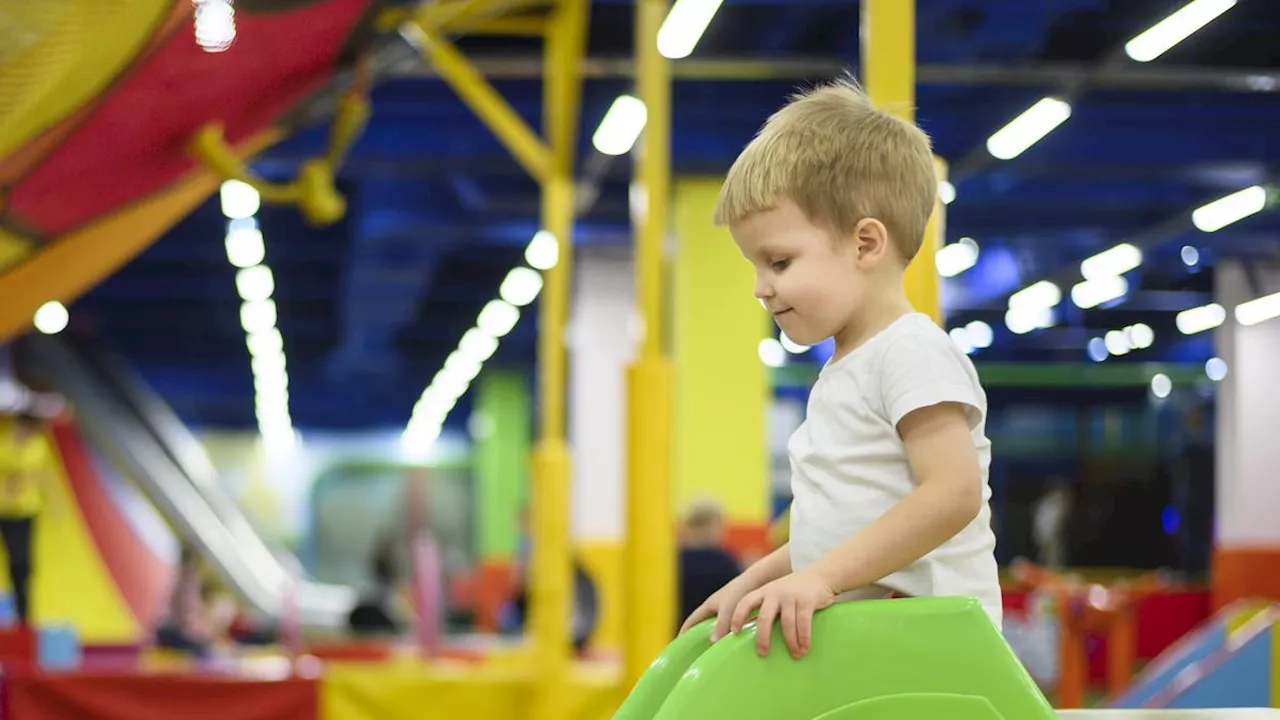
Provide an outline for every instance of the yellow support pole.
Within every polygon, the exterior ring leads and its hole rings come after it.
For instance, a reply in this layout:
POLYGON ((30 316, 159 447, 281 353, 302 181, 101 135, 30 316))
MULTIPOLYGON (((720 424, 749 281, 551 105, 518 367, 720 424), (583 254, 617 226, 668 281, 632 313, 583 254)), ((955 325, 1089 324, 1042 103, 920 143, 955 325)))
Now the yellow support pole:
MULTIPOLYGON (((920 250, 904 274, 904 285, 908 298, 916 309, 929 315, 941 326, 944 322, 941 300, 941 280, 936 268, 936 254, 942 246, 945 235, 945 206, 940 199, 935 202, 935 209, 926 227, 924 238, 920 250)), ((945 160, 935 155, 934 159, 935 171, 940 182, 947 180, 949 167, 945 160)))
POLYGON ((570 459, 566 439, 566 362, 564 342, 573 265, 573 229, 575 213, 574 167, 582 88, 582 61, 585 54, 589 0, 559 0, 543 25, 524 17, 504 25, 499 16, 502 10, 548 4, 550 0, 455 0, 427 5, 408 27, 416 29, 424 54, 434 63, 441 75, 531 175, 542 189, 541 226, 558 240, 558 263, 545 273, 539 320, 538 357, 540 418, 538 438, 531 456, 533 548, 530 588, 530 626, 535 684, 528 715, 538 720, 560 720, 565 717, 571 640, 570 633, 572 572, 570 534, 570 459), (486 26, 518 31, 544 30, 544 138, 537 135, 458 49, 441 36, 465 23, 481 29, 486 26))
POLYGON ((566 438, 566 362, 564 342, 573 265, 572 238, 575 210, 573 172, 582 91, 581 69, 586 39, 588 0, 561 0, 549 23, 545 43, 544 98, 544 125, 551 153, 548 177, 542 182, 542 227, 557 238, 559 249, 557 265, 547 271, 540 306, 538 354, 541 418, 538 441, 533 452, 533 578, 531 590, 531 620, 538 685, 531 716, 540 720, 560 720, 565 717, 565 693, 570 657, 570 619, 572 576, 570 529, 570 461, 566 438))
MULTIPOLYGON (((887 108, 906 120, 914 122, 916 73, 915 0, 862 0, 862 68, 863 82, 870 97, 877 106, 887 108)), ((939 292, 939 279, 934 262, 934 256, 940 243, 943 210, 940 202, 926 232, 924 246, 907 270, 904 283, 908 298, 917 310, 930 315, 937 322, 942 322, 939 292)))
POLYGON ((628 472, 624 596, 626 623, 624 650, 624 684, 630 689, 669 641, 675 629, 675 532, 672 509, 671 456, 671 363, 663 348, 663 250, 667 234, 670 192, 671 63, 658 52, 655 38, 669 10, 668 0, 636 0, 636 72, 638 96, 647 106, 647 123, 636 150, 635 177, 645 209, 636 215, 635 256, 638 303, 645 332, 638 361, 628 369, 628 472))
MULTIPOLYGON (((439 71, 440 75, 506 147, 531 176, 542 185, 550 179, 553 160, 552 151, 484 77, 482 73, 450 42, 441 35, 421 28, 423 51, 439 71)), ((552 70, 549 64, 544 72, 550 75, 552 70)))

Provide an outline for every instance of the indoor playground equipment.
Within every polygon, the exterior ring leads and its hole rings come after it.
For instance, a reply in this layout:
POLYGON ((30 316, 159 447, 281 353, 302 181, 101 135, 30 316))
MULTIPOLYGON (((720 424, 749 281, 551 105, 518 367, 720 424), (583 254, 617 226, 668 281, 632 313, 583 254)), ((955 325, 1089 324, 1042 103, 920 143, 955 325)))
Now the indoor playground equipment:
MULTIPOLYGON (((754 626, 712 645, 707 641, 714 621, 708 621, 679 637, 660 655, 619 710, 613 720, 670 720, 693 717, 722 717, 791 720, 861 720, 938 717, 960 720, 1052 719, 1054 711, 976 601, 957 598, 894 599, 837 605, 814 616, 814 643, 810 654, 798 661, 781 651, 760 659, 755 646, 754 626)), ((774 628, 776 637, 781 645, 781 629, 774 628)))
MULTIPOLYGON (((1107 710, 1055 710, 975 601, 957 598, 891 600, 837 605, 814 616, 814 650, 797 662, 781 651, 761 659, 756 651, 754 625, 713 645, 708 642, 712 620, 675 639, 652 665, 613 718, 617 720, 664 720, 689 717, 772 718, 802 720, 867 720, 944 717, 959 720, 994 720, 1017 718, 1203 718, 1276 718, 1280 710, 1196 711, 1206 707, 1265 708, 1273 704, 1269 695, 1273 671, 1270 637, 1276 614, 1275 607, 1238 607, 1222 615, 1214 629, 1235 626, 1225 647, 1208 639, 1223 636, 1211 630, 1153 664, 1149 674, 1107 710)), ((781 630, 774 628, 776 646, 782 643, 781 630)))
POLYGON ((299 561, 284 549, 267 544, 219 480, 216 470, 201 444, 175 414, 122 360, 105 348, 64 336, 33 336, 18 344, 20 363, 28 376, 69 398, 90 441, 113 460, 142 490, 180 536, 194 547, 247 607, 264 617, 282 619, 296 608, 299 622, 310 627, 327 628, 343 627, 356 598, 354 588, 318 583, 301 576, 299 561))
MULTIPOLYGON (((431 720, 435 718, 582 720, 706 717, 866 720, 936 716, 981 720, 1051 718, 1055 713, 979 608, 957 599, 894 600, 834 607, 816 616, 813 653, 797 662, 781 653, 759 659, 748 631, 709 647, 704 627, 675 639, 675 540, 672 524, 672 369, 664 310, 671 157, 671 63, 657 51, 657 34, 671 5, 667 0, 635 0, 636 93, 648 112, 634 161, 634 187, 645 202, 635 221, 635 269, 643 341, 628 374, 626 534, 621 573, 624 626, 621 665, 570 662, 570 454, 566 438, 566 325, 573 267, 576 155, 589 4, 588 0, 448 0, 411 5, 349 0, 238 3, 235 31, 248 42, 215 60, 195 44, 190 1, 122 0, 105 13, 97 0, 19 4, 32 10, 9 17, 27 30, 21 48, 0 48, 0 176, 6 186, 0 243, 0 339, 25 330, 39 307, 49 299, 69 303, 117 270, 210 196, 231 173, 252 184, 240 162, 327 113, 363 55, 384 67, 408 49, 420 53, 542 188, 540 228, 554 238, 559 262, 545 272, 539 309, 538 438, 531 462, 534 549, 529 643, 518 652, 462 665, 429 654, 425 662, 325 664, 321 674, 299 661, 274 678, 112 676, 109 683, 91 673, 7 677, 4 692, 11 718, 48 718, 110 706, 119 717, 188 717, 193 703, 227 717, 431 720), (484 32, 544 39, 542 133, 518 114, 451 39, 484 32)), ((864 0, 859 75, 876 104, 915 113, 914 0, 864 0)), ((85 610, 81 596, 62 613, 88 638, 129 636, 145 613, 127 599, 151 580, 109 575, 111 550, 95 556, 84 538, 80 567, 61 556, 44 565, 56 572, 90 571, 112 607, 85 610)), ((357 95, 339 121, 333 150, 294 183, 260 188, 264 200, 294 203, 314 222, 331 222, 344 212, 332 183, 332 170, 364 115, 357 95)), ((940 204, 923 248, 907 274, 908 293, 916 307, 940 317, 935 259, 944 213, 940 204)), ((84 537, 94 503, 85 501, 73 527, 84 537)))
POLYGON ((1016 581, 1033 589, 1047 605, 1056 633, 1045 649, 1055 656, 1056 671, 1037 681, 1049 691, 1055 707, 1062 709, 1085 707, 1090 673, 1088 656, 1093 637, 1105 641, 1105 651, 1099 650, 1105 670, 1106 696, 1097 706, 1118 709, 1188 709, 1210 707, 1280 707, 1280 686, 1276 673, 1277 653, 1271 636, 1280 609, 1269 603, 1240 601, 1223 608, 1139 669, 1137 615, 1144 598, 1157 594, 1167 585, 1158 573, 1106 583, 1088 582, 1075 575, 1058 573, 1027 563, 1017 563, 1013 569, 1016 581))
POLYGON ((1055 706, 1061 708, 1084 708, 1088 679, 1087 647, 1090 635, 1096 634, 1106 638, 1106 686, 1110 693, 1119 693, 1129 686, 1137 659, 1137 640, 1136 615, 1138 603, 1148 594, 1159 590, 1164 584, 1158 575, 1143 576, 1132 580, 1122 579, 1110 584, 1090 583, 1074 576, 1060 574, 1026 562, 1018 562, 1012 567, 1014 578, 1049 600, 1056 616, 1058 633, 1057 674, 1055 706))
MULTIPOLYGON (((235 31, 243 38, 260 37, 264 41, 243 43, 232 53, 209 53, 196 42, 192 3, 169 0, 120 0, 105 7, 80 0, 52 0, 38 3, 7 3, 0 7, 0 25, 6 34, 0 54, 0 183, 6 188, 0 239, 0 335, 6 339, 28 327, 34 312, 48 299, 69 303, 125 265, 206 199, 225 178, 196 155, 225 161, 219 150, 228 148, 239 157, 251 156, 309 122, 349 87, 359 87, 342 74, 354 66, 353 56, 372 52, 367 26, 378 3, 368 0, 241 3, 235 15, 235 31)), ((341 154, 339 147, 331 156, 317 159, 302 179, 281 189, 281 200, 299 203, 315 219, 324 220, 341 201, 330 191, 331 165, 341 154)), ((340 102, 355 109, 341 114, 358 127, 359 102, 340 102)))
POLYGON ((1120 709, 1169 709, 1215 707, 1280 707, 1280 645, 1275 638, 1276 622, 1280 617, 1280 605, 1241 601, 1224 608, 1194 631, 1188 634, 1142 670, 1127 688, 1104 701, 1102 706, 1120 709))
POLYGON ((45 503, 35 532, 32 617, 34 634, 9 627, 1 633, 3 644, 0 651, 8 662, 37 661, 43 667, 74 667, 80 663, 83 653, 98 648, 136 646, 149 631, 169 588, 171 540, 144 500, 87 445, 75 424, 62 418, 54 422, 46 440, 50 447, 45 503))

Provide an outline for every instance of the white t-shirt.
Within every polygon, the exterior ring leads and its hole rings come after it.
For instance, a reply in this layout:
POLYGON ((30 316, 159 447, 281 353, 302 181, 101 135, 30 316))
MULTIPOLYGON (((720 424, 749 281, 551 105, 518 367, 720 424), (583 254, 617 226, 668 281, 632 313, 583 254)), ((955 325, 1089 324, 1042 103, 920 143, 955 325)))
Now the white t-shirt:
POLYGON ((913 313, 899 319, 847 355, 824 366, 811 392, 805 421, 788 441, 793 499, 790 520, 790 553, 793 571, 805 567, 884 514, 916 487, 896 424, 912 410, 949 401, 967 406, 983 484, 983 502, 978 516, 957 535, 915 563, 878 581, 881 587, 852 592, 839 599, 884 596, 886 589, 910 596, 965 596, 977 598, 998 628, 1002 623, 1002 607, 989 504, 990 443, 985 434, 987 400, 972 362, 928 315, 913 313))

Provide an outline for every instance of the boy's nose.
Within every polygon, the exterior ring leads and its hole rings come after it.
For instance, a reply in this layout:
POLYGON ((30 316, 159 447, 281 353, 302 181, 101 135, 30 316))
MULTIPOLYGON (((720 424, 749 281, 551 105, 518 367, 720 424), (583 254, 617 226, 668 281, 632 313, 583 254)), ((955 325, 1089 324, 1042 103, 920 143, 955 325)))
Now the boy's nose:
POLYGON ((772 288, 765 282, 761 279, 757 278, 753 293, 755 298, 762 300, 772 297, 773 293, 772 288))

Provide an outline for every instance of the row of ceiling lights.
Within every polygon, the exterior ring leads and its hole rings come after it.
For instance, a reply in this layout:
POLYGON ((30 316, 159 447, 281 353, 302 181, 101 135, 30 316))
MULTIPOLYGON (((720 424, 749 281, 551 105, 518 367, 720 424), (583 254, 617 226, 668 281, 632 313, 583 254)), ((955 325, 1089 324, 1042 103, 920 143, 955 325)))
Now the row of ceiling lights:
MULTIPOLYGON (((724 0, 676 0, 659 30, 656 43, 659 53, 669 59, 681 59, 690 55, 722 4, 724 0)), ((598 152, 611 156, 620 156, 630 152, 647 122, 647 109, 643 101, 629 93, 617 96, 592 136, 593 145, 598 152)))
MULTIPOLYGON (((229 261, 238 268, 236 283, 243 302, 240 314, 254 368, 256 407, 261 432, 265 436, 291 438, 294 434, 288 409, 287 370, 273 301, 274 277, 265 262, 265 244, 255 218, 260 201, 253 187, 231 180, 222 187, 222 205, 229 222, 225 245, 229 261)), ((487 304, 422 396, 405 431, 406 438, 431 445, 448 413, 519 318, 519 307, 532 301, 541 289, 540 271, 555 265, 556 240, 543 231, 532 240, 525 256, 533 268, 515 267, 500 287, 500 298, 487 304)), ((1126 52, 1136 61, 1145 62, 1154 59, 1235 5, 1237 0, 1195 0, 1126 44, 1126 52)), ((1000 160, 1016 157, 1071 116, 1070 105, 1055 98, 1044 98, 988 139, 988 151, 1000 160)), ((721 5, 723 0, 677 0, 658 34, 658 49, 666 58, 677 59, 689 56, 721 5)), ((593 145, 605 155, 621 155, 630 151, 648 119, 643 101, 623 94, 616 99, 593 136, 593 145)), ((234 8, 228 0, 195 0, 196 43, 211 53, 228 49, 235 38, 234 8)), ((1095 280, 1085 271, 1086 281, 1072 289, 1072 300, 1084 308, 1122 296, 1128 289, 1121 275, 1113 272, 1095 280)), ((1014 318, 1010 330, 1043 324, 1045 301, 1055 306, 1062 295, 1055 285, 1038 283, 1016 295, 1032 311, 1025 319, 1014 318)), ((964 238, 938 252, 938 271, 950 278, 975 265, 979 249, 973 240, 964 238)), ((987 324, 978 321, 952 331, 952 337, 967 352, 990 344, 992 332, 987 324)), ((40 307, 33 322, 40 332, 59 333, 69 321, 66 308, 55 301, 40 307)), ((1208 305, 1179 314, 1179 327, 1213 327, 1225 318, 1225 311, 1208 305)), ((784 338, 761 343, 761 359, 770 364, 783 364, 786 352, 807 350, 784 338)), ((1237 307, 1237 319, 1259 317, 1276 306, 1280 315, 1280 295, 1237 307)), ((1265 203, 1265 191, 1257 186, 1217 202, 1228 205, 1265 203)), ((944 181, 939 188, 943 203, 955 200, 955 188, 944 181)), ((1124 245, 1111 250, 1131 254, 1124 245)), ((1196 214, 1213 213, 1208 205, 1196 214)), ((1010 299, 1010 313, 1014 313, 1015 299, 1010 299)))
MULTIPOLYGON (((1124 51, 1136 63, 1154 60, 1235 6, 1238 0, 1193 0, 1127 42, 1124 51)), ((1138 247, 1124 243, 1081 262, 1083 281, 1070 288, 1071 301, 1084 310, 1124 297, 1129 288, 1124 274, 1141 265, 1143 255, 1138 247)), ((986 146, 992 156, 1003 161, 1016 158, 1071 117, 1071 105, 1058 98, 1044 97, 989 137, 986 146)), ((659 48, 665 57, 676 58, 688 56, 720 5, 720 0, 677 0, 659 36, 659 48), (683 20, 683 25, 677 28, 674 19, 683 20)), ((630 150, 646 122, 645 105, 635 97, 624 95, 615 100, 592 139, 596 149, 605 154, 622 155, 630 150)), ((1009 300, 1006 325, 1018 335, 1053 325, 1053 310, 1062 300, 1062 289, 1050 281, 1040 281, 1014 294, 1009 300)), ((1264 209, 1268 194, 1262 186, 1253 186, 1206 204, 1192 213, 1193 224, 1203 232, 1213 232, 1264 209)), ((974 239, 965 237, 940 249, 935 258, 937 270, 944 277, 954 277, 975 266, 981 249, 974 239)), ((951 330, 952 339, 968 353, 991 344, 990 327, 980 321, 951 330)), ((772 367, 785 363, 787 351, 802 352, 807 348, 787 348, 784 336, 762 340, 759 350, 761 360, 772 367)), ((1118 337, 1129 337, 1132 333, 1109 336, 1117 355, 1150 343, 1150 327, 1136 335, 1142 343, 1122 349, 1118 337)), ((939 184, 939 199, 948 205, 956 199, 956 187, 944 180, 939 184)), ((1198 263, 1198 252, 1190 246, 1183 249, 1182 258, 1189 267, 1198 263)), ((1246 308, 1245 316, 1251 319, 1263 313, 1246 308)), ((1107 339, 1098 338, 1103 350, 1107 350, 1107 339)))
MULTIPOLYGON (((521 307, 533 301, 542 290, 541 272, 554 267, 558 260, 558 240, 544 229, 535 234, 525 253, 526 266, 512 269, 499 289, 499 297, 485 305, 472 328, 463 335, 456 350, 449 355, 442 367, 422 394, 402 435, 402 441, 409 452, 421 456, 428 452, 439 436, 446 418, 497 348, 501 337, 509 333, 518 321, 521 307)), ((672 60, 690 54, 722 3, 722 0, 677 0, 660 29, 657 41, 659 52, 672 60)), ((624 93, 616 98, 593 135, 593 145, 602 154, 619 156, 630 152, 647 122, 647 108, 641 99, 624 93)))
MULTIPOLYGON (((1086 349, 1090 358, 1095 362, 1103 362, 1109 357, 1121 357, 1133 351, 1149 348, 1155 341, 1154 331, 1142 322, 1119 330, 1112 330, 1099 337, 1091 338, 1086 349)), ((1174 386, 1171 379, 1166 373, 1158 372, 1152 376, 1150 384, 1151 394, 1158 399, 1168 398, 1174 386)), ((1224 379, 1227 373, 1227 364, 1222 358, 1212 357, 1204 365, 1205 376, 1212 382, 1218 382, 1224 379)))
MULTIPOLYGON (((1127 42, 1125 46, 1125 53, 1135 62, 1149 62, 1159 57, 1236 5, 1239 0, 1193 0, 1127 42)), ((986 146, 989 153, 997 159, 1008 160, 1017 157, 1069 119, 1072 113, 1071 105, 1062 99, 1050 96, 1041 99, 988 138, 986 146)))
MULTIPOLYGON (((1156 59, 1235 6, 1239 0, 1193 0, 1128 41, 1123 48, 1129 58, 1137 62, 1148 62, 1156 59)), ((1004 126, 988 137, 986 147, 991 156, 1000 160, 1009 160, 1017 157, 1071 118, 1072 110, 1070 103, 1060 98, 1048 96, 1039 100, 1004 126)), ((956 198, 956 188, 945 180, 940 187, 939 195, 943 202, 948 204, 956 198)))
POLYGON ((1138 323, 1119 330, 1110 330, 1102 336, 1092 338, 1087 345, 1087 351, 1090 358, 1096 362, 1101 362, 1111 356, 1120 357, 1133 351, 1149 348, 1154 343, 1155 335, 1153 329, 1144 323, 1138 323))
POLYGON ((255 413, 261 437, 268 447, 289 446, 296 438, 289 407, 289 382, 283 339, 277 324, 277 307, 273 297, 276 289, 274 275, 266 261, 265 239, 256 218, 261 202, 258 190, 240 180, 228 180, 220 188, 220 205, 227 222, 224 245, 228 262, 236 269, 235 284, 241 301, 240 320, 246 335, 246 346, 250 356, 255 392, 255 413))
MULTIPOLYGON (((1123 275, 1141 266, 1143 259, 1142 249, 1129 243, 1122 243, 1086 259, 1079 264, 1083 280, 1072 287, 1070 293, 1073 303, 1084 310, 1121 298, 1128 293, 1128 282, 1123 275)), ((1052 281, 1042 280, 1012 294, 1009 299, 1006 323, 1013 332, 1022 333, 1048 326, 1054 321, 1052 311, 1062 300, 1062 289, 1052 281)), ((1208 203, 1191 212, 1193 225, 1202 232, 1213 233, 1263 210, 1268 202, 1267 189, 1255 186, 1208 203)), ((1194 247, 1188 246, 1181 251, 1183 262, 1192 267, 1199 262, 1199 253, 1194 247)))
MULTIPOLYGON (((1070 294, 1072 302, 1081 309, 1090 309, 1121 298, 1129 292, 1129 284, 1124 274, 1142 265, 1143 252, 1133 244, 1122 243, 1080 262, 1080 270, 1083 280, 1071 287, 1070 294)), ((1052 326, 1055 321, 1054 310, 1063 298, 1062 288, 1050 281, 1039 281, 1015 293, 1009 298, 1005 324, 1013 332, 1021 334, 1052 326)), ((1266 188, 1255 186, 1206 204, 1192 212, 1192 224, 1204 233, 1215 232, 1264 209, 1268 200, 1266 188)), ((974 267, 981 251, 975 239, 965 237, 940 249, 936 256, 936 269, 942 277, 954 277, 974 267)), ((1226 310, 1215 303, 1179 313, 1177 325, 1187 335, 1217 327, 1226 319, 1226 310)), ((1280 314, 1280 299, 1269 296, 1242 305, 1237 310, 1237 319, 1243 324, 1255 324, 1280 314)), ((1090 356, 1099 361, 1109 355, 1120 355, 1127 351, 1108 351, 1109 347, 1119 347, 1114 340, 1107 346, 1103 338, 1096 338, 1096 343, 1090 345, 1090 356)), ((985 346, 969 341, 965 328, 956 328, 953 332, 958 345, 968 353, 985 346)), ((1186 266, 1195 267, 1200 262, 1200 253, 1194 246, 1188 245, 1181 248, 1180 257, 1186 266)))
MULTIPOLYGON (((1239 0, 1193 0, 1126 43, 1125 52, 1134 62, 1152 61, 1235 6, 1239 0)), ((1141 265, 1142 250, 1125 242, 1080 263, 1083 281, 1070 288, 1072 302, 1084 310, 1124 297, 1130 288, 1123 274, 1141 265)), ((1070 104, 1058 98, 1044 97, 988 138, 987 151, 995 158, 1008 161, 1020 155, 1071 117, 1070 104)), ((1062 289, 1050 281, 1039 281, 1010 296, 1005 325, 1018 335, 1053 325, 1054 309, 1062 300, 1062 289)), ((1269 198, 1266 188, 1257 184, 1222 197, 1191 212, 1192 224, 1202 232, 1214 232, 1264 209, 1269 198)), ((952 277, 975 265, 979 251, 973 240, 964 237, 957 243, 948 245, 937 254, 938 270, 945 277, 952 277)), ((1185 333, 1198 332, 1218 326, 1226 317, 1225 310, 1215 304, 1180 313, 1178 327, 1185 333)), ((1237 319, 1247 325, 1280 314, 1280 299, 1261 298, 1237 308, 1237 319)), ((1181 250, 1184 263, 1191 267, 1199 263, 1199 252, 1189 245, 1181 250)), ((938 192, 943 202, 948 204, 956 198, 956 188, 945 181, 938 192)), ((1105 339, 1098 339, 1104 352, 1108 347, 1105 339)), ((1109 346, 1120 348, 1114 338, 1109 346)))
MULTIPOLYGON (((1235 6, 1238 0, 1193 0, 1126 43, 1125 52, 1133 61, 1149 63, 1235 6)), ((1089 309, 1124 297, 1130 289, 1124 274, 1142 265, 1142 251, 1126 242, 1083 261, 1080 268, 1084 280, 1070 288, 1071 301, 1079 308, 1089 309)), ((1072 110, 1068 102, 1054 97, 1044 97, 988 138, 987 150, 995 159, 1013 160, 1070 118, 1072 110)), ((1054 324, 1054 308, 1062 301, 1062 289, 1050 281, 1039 281, 1010 296, 1005 325, 1019 335, 1054 324)), ((1222 197, 1191 212, 1192 225, 1204 233, 1214 232, 1264 209, 1268 200, 1266 188, 1255 185, 1222 197)), ((1095 338, 1088 345, 1089 356, 1097 362, 1150 346, 1155 335, 1147 325, 1140 324, 1095 338)), ((964 238, 943 248, 936 254, 937 271, 944 277, 954 277, 976 265, 979 253, 978 244, 970 238, 964 238)), ((1215 304, 1179 313, 1178 328, 1188 334, 1213 328, 1225 321, 1226 310, 1215 304)), ((1239 306, 1236 320, 1249 325, 1280 314, 1280 296, 1269 296, 1239 306)), ((970 339, 968 328, 953 328, 951 337, 968 353, 979 347, 970 339)), ((945 205, 956 199, 956 188, 945 180, 939 186, 939 197, 945 205)), ((1190 268, 1199 263, 1199 252, 1190 245, 1181 250, 1182 261, 1190 268)))
MULTIPOLYGON (((1125 44, 1125 52, 1133 61, 1149 63, 1235 6, 1239 0, 1193 0, 1125 44)), ((1071 301, 1084 310, 1124 297, 1130 288, 1123 274, 1142 265, 1142 250, 1126 242, 1083 261, 1080 268, 1084 280, 1071 288, 1071 301)), ((1070 118, 1071 106, 1059 98, 1045 97, 991 136, 986 147, 993 157, 1004 160, 1015 158, 1070 118)), ((1010 296, 1005 322, 1011 331, 1019 334, 1050 326, 1054 321, 1053 310, 1063 298, 1061 288, 1049 281, 1040 281, 1010 296)), ((1265 209, 1269 198, 1266 188, 1256 184, 1206 204, 1190 213, 1194 227, 1209 234, 1265 209)), ((1190 334, 1213 328, 1225 321, 1226 313, 1217 303, 1179 313, 1177 325, 1182 332, 1190 334)), ((1270 296, 1246 303, 1236 309, 1237 321, 1249 325, 1280 315, 1280 296, 1270 296)), ((939 253, 939 272, 961 272, 976 263, 976 246, 964 247, 962 242, 943 249, 950 254, 945 258, 939 253)), ((1124 335, 1109 334, 1090 343, 1090 356, 1098 359, 1127 352, 1120 340, 1124 335)), ((1185 264, 1192 267, 1199 262, 1199 252, 1189 245, 1180 253, 1185 264)), ((955 187, 947 187, 940 191, 944 203, 955 199, 955 187)))
POLYGON ((545 230, 535 234, 525 251, 525 264, 510 269, 499 288, 499 297, 487 303, 478 314, 475 325, 463 334, 456 349, 450 354, 414 406, 411 418, 402 434, 403 446, 413 455, 424 456, 434 445, 450 412, 498 348, 501 339, 513 329, 520 319, 521 308, 533 302, 544 287, 541 272, 551 269, 558 263, 558 239, 545 230))
MULTIPOLYGON (((1121 244, 1087 259, 1080 264, 1083 281, 1073 286, 1070 292, 1072 302, 1082 309, 1089 309, 1120 298, 1128 292, 1128 283, 1123 274, 1141 266, 1142 251, 1131 244, 1121 244)), ((1052 326, 1054 322, 1054 310, 1063 298, 1061 287, 1049 281, 1040 281, 1014 294, 1009 301, 1005 324, 1011 331, 1021 334, 1052 326)), ((1147 324, 1139 323, 1091 340, 1087 347, 1089 356, 1099 362, 1110 356, 1122 356, 1133 350, 1149 348, 1154 340, 1154 332, 1147 324)), ((936 256, 937 271, 944 277, 954 277, 975 265, 980 250, 975 240, 966 237, 941 249, 936 256)), ((1207 305, 1182 311, 1176 317, 1176 325, 1183 334, 1193 334, 1217 327, 1226 319, 1227 311, 1215 302, 1207 305)), ((1244 303, 1236 308, 1237 321, 1244 325, 1252 325, 1280 315, 1280 292, 1244 303)), ((990 346, 994 336, 990 326, 981 320, 950 330, 951 337, 964 352, 971 353, 990 346)), ((787 353, 802 354, 810 348, 792 343, 783 333, 778 339, 768 338, 761 341, 758 351, 762 362, 773 367, 785 365, 787 353)), ((1181 248, 1180 257, 1185 265, 1192 268, 1199 263, 1199 251, 1192 245, 1181 248)), ((1202 223, 1206 227, 1226 227, 1213 217, 1213 225, 1202 223)))
MULTIPOLYGON (((1141 249, 1129 243, 1122 243, 1080 262, 1080 270, 1083 280, 1070 288, 1071 301, 1080 309, 1089 309, 1123 298, 1129 292, 1129 283, 1123 275, 1141 266, 1144 257, 1141 249)), ((1063 298, 1063 291, 1054 281, 1042 280, 1012 294, 1007 302, 1006 325, 1011 331, 1020 334, 1052 326, 1055 321, 1055 309, 1063 298)), ((1193 225, 1203 232, 1214 232, 1262 210, 1267 202, 1266 190, 1258 186, 1207 204, 1192 213, 1193 225)), ((1183 310, 1177 317, 1177 327, 1185 334, 1193 334, 1217 327, 1226 319, 1226 310, 1217 304, 1183 310)), ((1260 298, 1240 305, 1236 310, 1237 321, 1249 326, 1280 315, 1280 294, 1260 298)), ((1188 268, 1199 264, 1199 252, 1192 246, 1184 246, 1179 254, 1188 268)))
MULTIPOLYGON (((1193 0, 1128 41, 1125 46, 1125 53, 1135 62, 1148 62, 1157 58, 1235 6, 1239 0, 1193 0)), ((991 156, 1003 160, 1014 159, 1069 119, 1072 111, 1069 103, 1059 98, 1045 96, 988 138, 986 146, 991 156)), ((690 55, 721 5, 723 0, 676 0, 660 30, 657 42, 659 52, 665 57, 676 60, 690 55)), ((617 156, 630 152, 647 119, 645 104, 636 97, 624 94, 615 99, 593 137, 593 145, 600 153, 617 156)), ((951 183, 943 181, 939 193, 942 201, 948 204, 955 199, 956 189, 951 183)))
MULTIPOLYGON (((776 338, 770 337, 762 339, 758 345, 758 354, 761 362, 770 367, 781 367, 786 364, 788 355, 799 355, 808 351, 810 347, 796 343, 782 333, 776 338)), ((978 350, 989 347, 994 339, 994 332, 990 325, 979 319, 962 326, 954 328, 948 332, 953 341, 968 355, 978 350)))
MULTIPOLYGON (((481 328, 485 311, 463 342, 417 404, 405 438, 428 445, 437 437, 445 417, 493 351, 481 337, 495 338, 481 328)), ((1235 5, 1237 0, 1194 0, 1126 44, 1126 52, 1137 62, 1151 61, 1235 5)), ((1072 288, 1072 301, 1082 307, 1093 307, 1125 295, 1128 289, 1123 273, 1141 264, 1141 252, 1127 243, 1081 263, 1085 281, 1072 288)), ((1007 160, 1019 155, 1071 117, 1070 104, 1055 98, 1044 98, 990 137, 986 146, 994 157, 1007 160)), ((657 41, 659 52, 669 59, 688 57, 721 5, 723 0, 676 0, 660 30, 657 41)), ((641 99, 625 93, 616 98, 593 135, 593 147, 604 155, 619 156, 630 152, 647 122, 647 108, 641 99)), ((1061 301, 1061 289, 1045 280, 1012 296, 1007 323, 1014 332, 1026 332, 1052 324, 1052 308, 1061 301)), ((1257 204, 1259 193, 1265 203, 1265 191, 1256 186, 1208 205, 1192 214, 1197 226, 1208 233, 1236 220, 1220 220, 1257 204)), ((936 260, 939 273, 945 277, 957 276, 977 263, 980 247, 969 237, 940 249, 936 260)), ((980 321, 952 330, 952 337, 967 353, 990 345, 993 334, 989 325, 980 321)), ((788 353, 802 353, 809 348, 797 345, 784 336, 762 340, 759 349, 761 361, 773 367, 784 365, 788 353)), ((955 200, 956 188, 944 181, 939 186, 940 199, 947 204, 955 200)), ((519 315, 503 310, 513 326, 519 315)))
MULTIPOLYGON (((1089 342, 1089 356, 1097 362, 1103 361, 1110 355, 1121 356, 1133 350, 1150 347, 1154 340, 1154 332, 1142 323, 1119 330, 1109 331, 1104 338, 1095 338, 1089 342)), ((808 349, 801 346, 788 347, 788 339, 783 334, 780 339, 768 338, 761 341, 758 352, 763 363, 771 367, 780 367, 785 365, 788 352, 798 353, 808 349)), ((989 345, 991 328, 981 321, 974 321, 963 327, 955 328, 951 331, 951 337, 968 354, 975 348, 974 343, 984 339, 989 345)), ((1155 372, 1150 382, 1150 392, 1156 399, 1166 399, 1173 391, 1173 380, 1164 372, 1155 372)), ((1222 358, 1214 357, 1206 361, 1204 368, 1205 375, 1211 382, 1219 382, 1225 378, 1228 370, 1227 364, 1222 358)))

